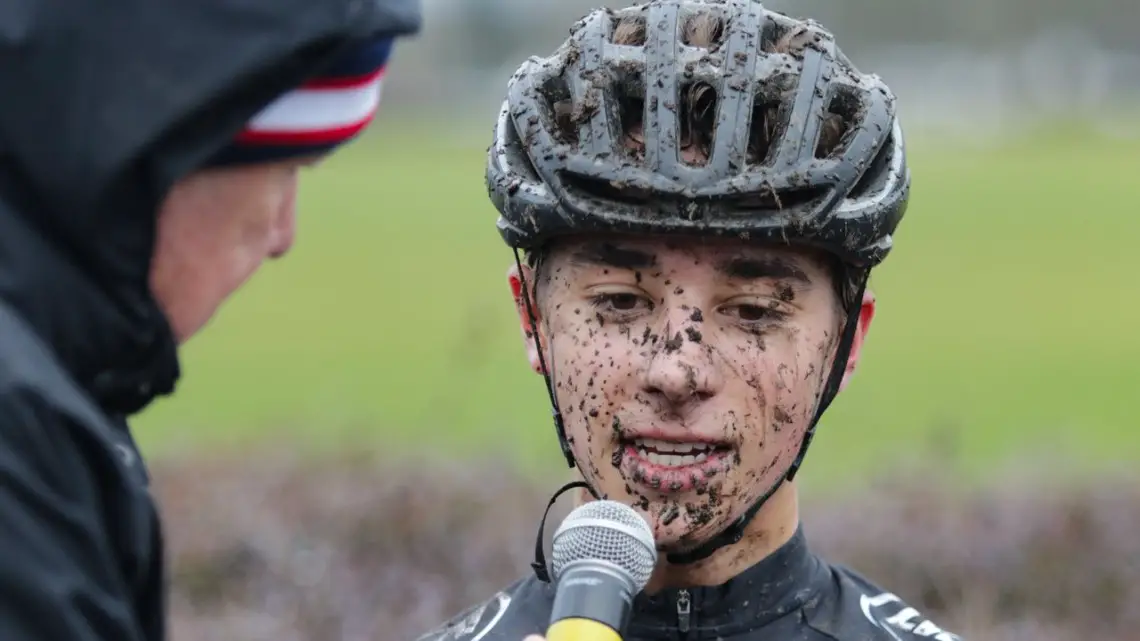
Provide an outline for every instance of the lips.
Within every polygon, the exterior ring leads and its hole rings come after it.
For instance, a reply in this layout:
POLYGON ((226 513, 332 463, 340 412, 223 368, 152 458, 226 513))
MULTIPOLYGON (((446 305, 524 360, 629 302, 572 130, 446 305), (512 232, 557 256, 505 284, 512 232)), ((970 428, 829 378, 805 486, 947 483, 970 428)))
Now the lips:
POLYGON ((708 488, 710 481, 727 468, 732 462, 732 448, 726 444, 706 441, 671 441, 659 439, 639 438, 623 439, 620 468, 628 479, 641 486, 662 493, 679 493, 691 491, 702 491, 708 488))

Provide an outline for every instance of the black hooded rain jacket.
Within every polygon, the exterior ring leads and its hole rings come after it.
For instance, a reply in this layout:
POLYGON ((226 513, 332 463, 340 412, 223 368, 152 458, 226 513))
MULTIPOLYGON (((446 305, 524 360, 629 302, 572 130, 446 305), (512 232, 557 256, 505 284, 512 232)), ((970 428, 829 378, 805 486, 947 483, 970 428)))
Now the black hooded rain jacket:
POLYGON ((417 0, 101 0, 97 2, 0 0, 0 638, 4 641, 151 641, 165 638, 165 602, 162 533, 144 469, 124 419, 173 389, 179 373, 175 341, 147 286, 157 209, 169 187, 231 140, 259 109, 300 82, 357 38, 414 33, 421 23, 417 0))

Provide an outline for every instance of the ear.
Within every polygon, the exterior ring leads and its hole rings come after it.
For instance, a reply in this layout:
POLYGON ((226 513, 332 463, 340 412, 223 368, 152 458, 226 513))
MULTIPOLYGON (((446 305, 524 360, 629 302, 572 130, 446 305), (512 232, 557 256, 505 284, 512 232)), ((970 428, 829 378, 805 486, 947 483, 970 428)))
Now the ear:
POLYGON ((529 266, 523 265, 521 273, 518 266, 512 265, 508 271, 508 281, 518 316, 528 360, 532 370, 539 374, 544 373, 539 356, 539 351, 545 342, 542 336, 542 325, 540 313, 537 302, 534 298, 535 287, 534 272, 529 266))
POLYGON ((859 361, 864 343, 876 310, 876 299, 874 293, 868 288, 864 294, 861 303, 857 325, 850 352, 843 377, 840 384, 840 391, 845 389, 854 373, 859 361))

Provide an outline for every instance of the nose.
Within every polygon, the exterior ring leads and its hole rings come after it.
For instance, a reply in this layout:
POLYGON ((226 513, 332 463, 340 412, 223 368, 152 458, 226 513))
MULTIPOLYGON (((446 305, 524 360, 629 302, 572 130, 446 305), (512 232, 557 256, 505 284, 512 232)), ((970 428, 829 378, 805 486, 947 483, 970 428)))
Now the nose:
POLYGON ((291 213, 280 221, 274 230, 269 253, 270 259, 275 259, 283 257, 291 248, 295 242, 296 217, 291 213))
POLYGON ((270 245, 268 254, 271 259, 276 259, 285 255, 294 244, 296 233, 296 212, 295 195, 291 194, 282 205, 274 222, 271 231, 270 245))
POLYGON ((655 347, 644 375, 643 386, 646 392, 664 398, 670 405, 677 407, 710 399, 723 388, 724 379, 715 359, 713 351, 705 344, 700 325, 686 318, 684 323, 671 323, 666 327, 680 327, 680 330, 666 331, 655 347))

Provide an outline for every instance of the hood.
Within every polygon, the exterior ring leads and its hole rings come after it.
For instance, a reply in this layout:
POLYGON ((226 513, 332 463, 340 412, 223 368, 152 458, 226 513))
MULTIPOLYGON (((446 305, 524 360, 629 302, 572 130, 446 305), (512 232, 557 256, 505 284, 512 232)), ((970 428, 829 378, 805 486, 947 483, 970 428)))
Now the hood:
POLYGON ((69 372, 109 412, 129 414, 144 408, 155 396, 172 392, 179 373, 176 347, 170 328, 149 291, 148 278, 158 208, 170 186, 223 148, 264 105, 296 86, 361 39, 416 33, 421 19, 418 0, 103 0, 95 3, 50 0, 6 2, 0 5, 0 161, 0 303, 14 308, 49 345, 69 372))

